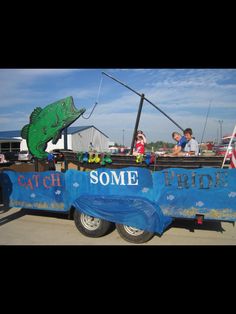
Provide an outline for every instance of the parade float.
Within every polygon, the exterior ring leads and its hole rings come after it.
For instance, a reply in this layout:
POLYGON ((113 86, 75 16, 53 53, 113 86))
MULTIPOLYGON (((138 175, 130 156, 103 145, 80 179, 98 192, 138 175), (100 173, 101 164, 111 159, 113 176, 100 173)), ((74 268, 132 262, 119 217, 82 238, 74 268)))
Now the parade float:
POLYGON ((132 140, 130 154, 126 155, 86 152, 69 152, 65 153, 64 171, 48 171, 45 167, 40 169, 39 165, 46 164, 48 159, 47 144, 51 140, 56 143, 65 129, 84 114, 85 109, 77 109, 71 96, 53 103, 43 108, 37 107, 30 115, 29 123, 22 128, 22 138, 26 139, 29 150, 35 160, 35 170, 29 172, 17 171, 5 168, 0 173, 0 178, 3 201, 5 206, 64 213, 74 219, 76 226, 81 233, 90 237, 100 237, 105 235, 116 226, 117 230, 123 239, 135 243, 142 243, 151 239, 156 233, 161 235, 175 218, 195 219, 197 223, 202 224, 204 220, 236 221, 236 169, 224 168, 224 157, 210 156, 164 157, 151 154, 143 156, 138 163, 136 157, 132 155, 135 139, 144 100, 149 102, 160 111, 178 127, 183 130, 178 124, 142 94, 138 93, 116 79, 112 78, 133 91, 140 96, 140 102, 132 140))

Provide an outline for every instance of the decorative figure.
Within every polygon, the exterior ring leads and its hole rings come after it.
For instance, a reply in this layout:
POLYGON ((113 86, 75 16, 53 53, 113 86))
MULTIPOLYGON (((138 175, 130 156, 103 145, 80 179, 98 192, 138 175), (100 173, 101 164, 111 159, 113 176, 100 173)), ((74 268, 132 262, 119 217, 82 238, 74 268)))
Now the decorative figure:
POLYGON ((21 133, 22 138, 26 139, 28 148, 31 154, 39 159, 47 158, 48 153, 45 151, 47 147, 47 144, 51 139, 53 144, 56 144, 61 137, 62 131, 70 125, 82 115, 85 111, 85 109, 78 110, 74 105, 73 98, 70 96, 60 100, 48 105, 44 108, 38 107, 31 113, 30 118, 30 123, 26 125, 22 128, 21 133))

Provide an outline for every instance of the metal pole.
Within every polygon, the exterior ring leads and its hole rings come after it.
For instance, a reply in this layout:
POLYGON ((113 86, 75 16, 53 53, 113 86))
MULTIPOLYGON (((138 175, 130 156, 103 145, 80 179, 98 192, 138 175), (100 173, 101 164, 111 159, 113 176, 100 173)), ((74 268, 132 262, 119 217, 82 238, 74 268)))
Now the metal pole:
MULTIPOLYGON (((153 103, 148 99, 145 96, 144 99, 145 100, 158 110, 164 115, 179 128, 183 131, 185 130, 180 126, 170 117, 162 110, 159 108, 153 103)), ((108 74, 104 72, 101 73, 109 77, 120 84, 124 86, 139 96, 141 97, 143 97, 141 96, 145 94, 141 94, 136 91, 127 85, 120 81, 108 74)))
POLYGON ((183 131, 185 130, 170 117, 162 110, 159 108, 149 100, 145 97, 144 99, 154 107, 158 110, 164 115, 172 122, 180 129, 183 131))
POLYGON ((220 144, 222 140, 222 128, 223 120, 218 120, 218 121, 220 125, 220 144))
POLYGON ((64 131, 64 149, 67 150, 68 148, 67 135, 67 128, 65 128, 64 131))
POLYGON ((108 74, 104 72, 101 73, 109 77, 120 84, 124 86, 136 94, 141 97, 141 94, 136 91, 127 85, 115 78, 108 74))
POLYGON ((130 154, 131 156, 133 153, 134 145, 137 132, 139 124, 142 108, 144 100, 145 99, 144 94, 141 94, 141 98, 140 100, 138 112, 137 114, 135 126, 132 140, 130 154))
MULTIPOLYGON (((65 128, 64 131, 64 149, 67 150, 68 149, 67 134, 67 128, 65 128)), ((68 162, 65 157, 64 161, 65 171, 68 170, 68 162)))
POLYGON ((38 159, 39 158, 35 157, 34 158, 35 172, 38 172, 39 170, 39 166, 38 159))

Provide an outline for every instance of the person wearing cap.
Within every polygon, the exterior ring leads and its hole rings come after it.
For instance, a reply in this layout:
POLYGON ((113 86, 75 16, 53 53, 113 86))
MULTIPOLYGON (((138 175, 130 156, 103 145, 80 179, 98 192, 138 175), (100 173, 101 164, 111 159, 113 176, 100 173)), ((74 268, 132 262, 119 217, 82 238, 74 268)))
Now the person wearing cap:
POLYGON ((54 159, 54 155, 52 153, 48 153, 47 158, 49 170, 54 170, 55 172, 56 168, 54 159))

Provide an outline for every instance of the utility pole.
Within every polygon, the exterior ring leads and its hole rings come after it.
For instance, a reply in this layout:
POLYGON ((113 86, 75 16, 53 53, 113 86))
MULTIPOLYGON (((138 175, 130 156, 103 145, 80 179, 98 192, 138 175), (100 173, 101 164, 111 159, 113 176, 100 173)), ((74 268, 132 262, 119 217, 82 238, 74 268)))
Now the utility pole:
POLYGON ((218 122, 220 126, 220 139, 219 143, 221 143, 222 139, 222 128, 223 120, 218 120, 218 122))
POLYGON ((124 129, 122 130, 123 134, 123 138, 122 136, 123 142, 123 148, 124 146, 124 134, 125 130, 124 129))

